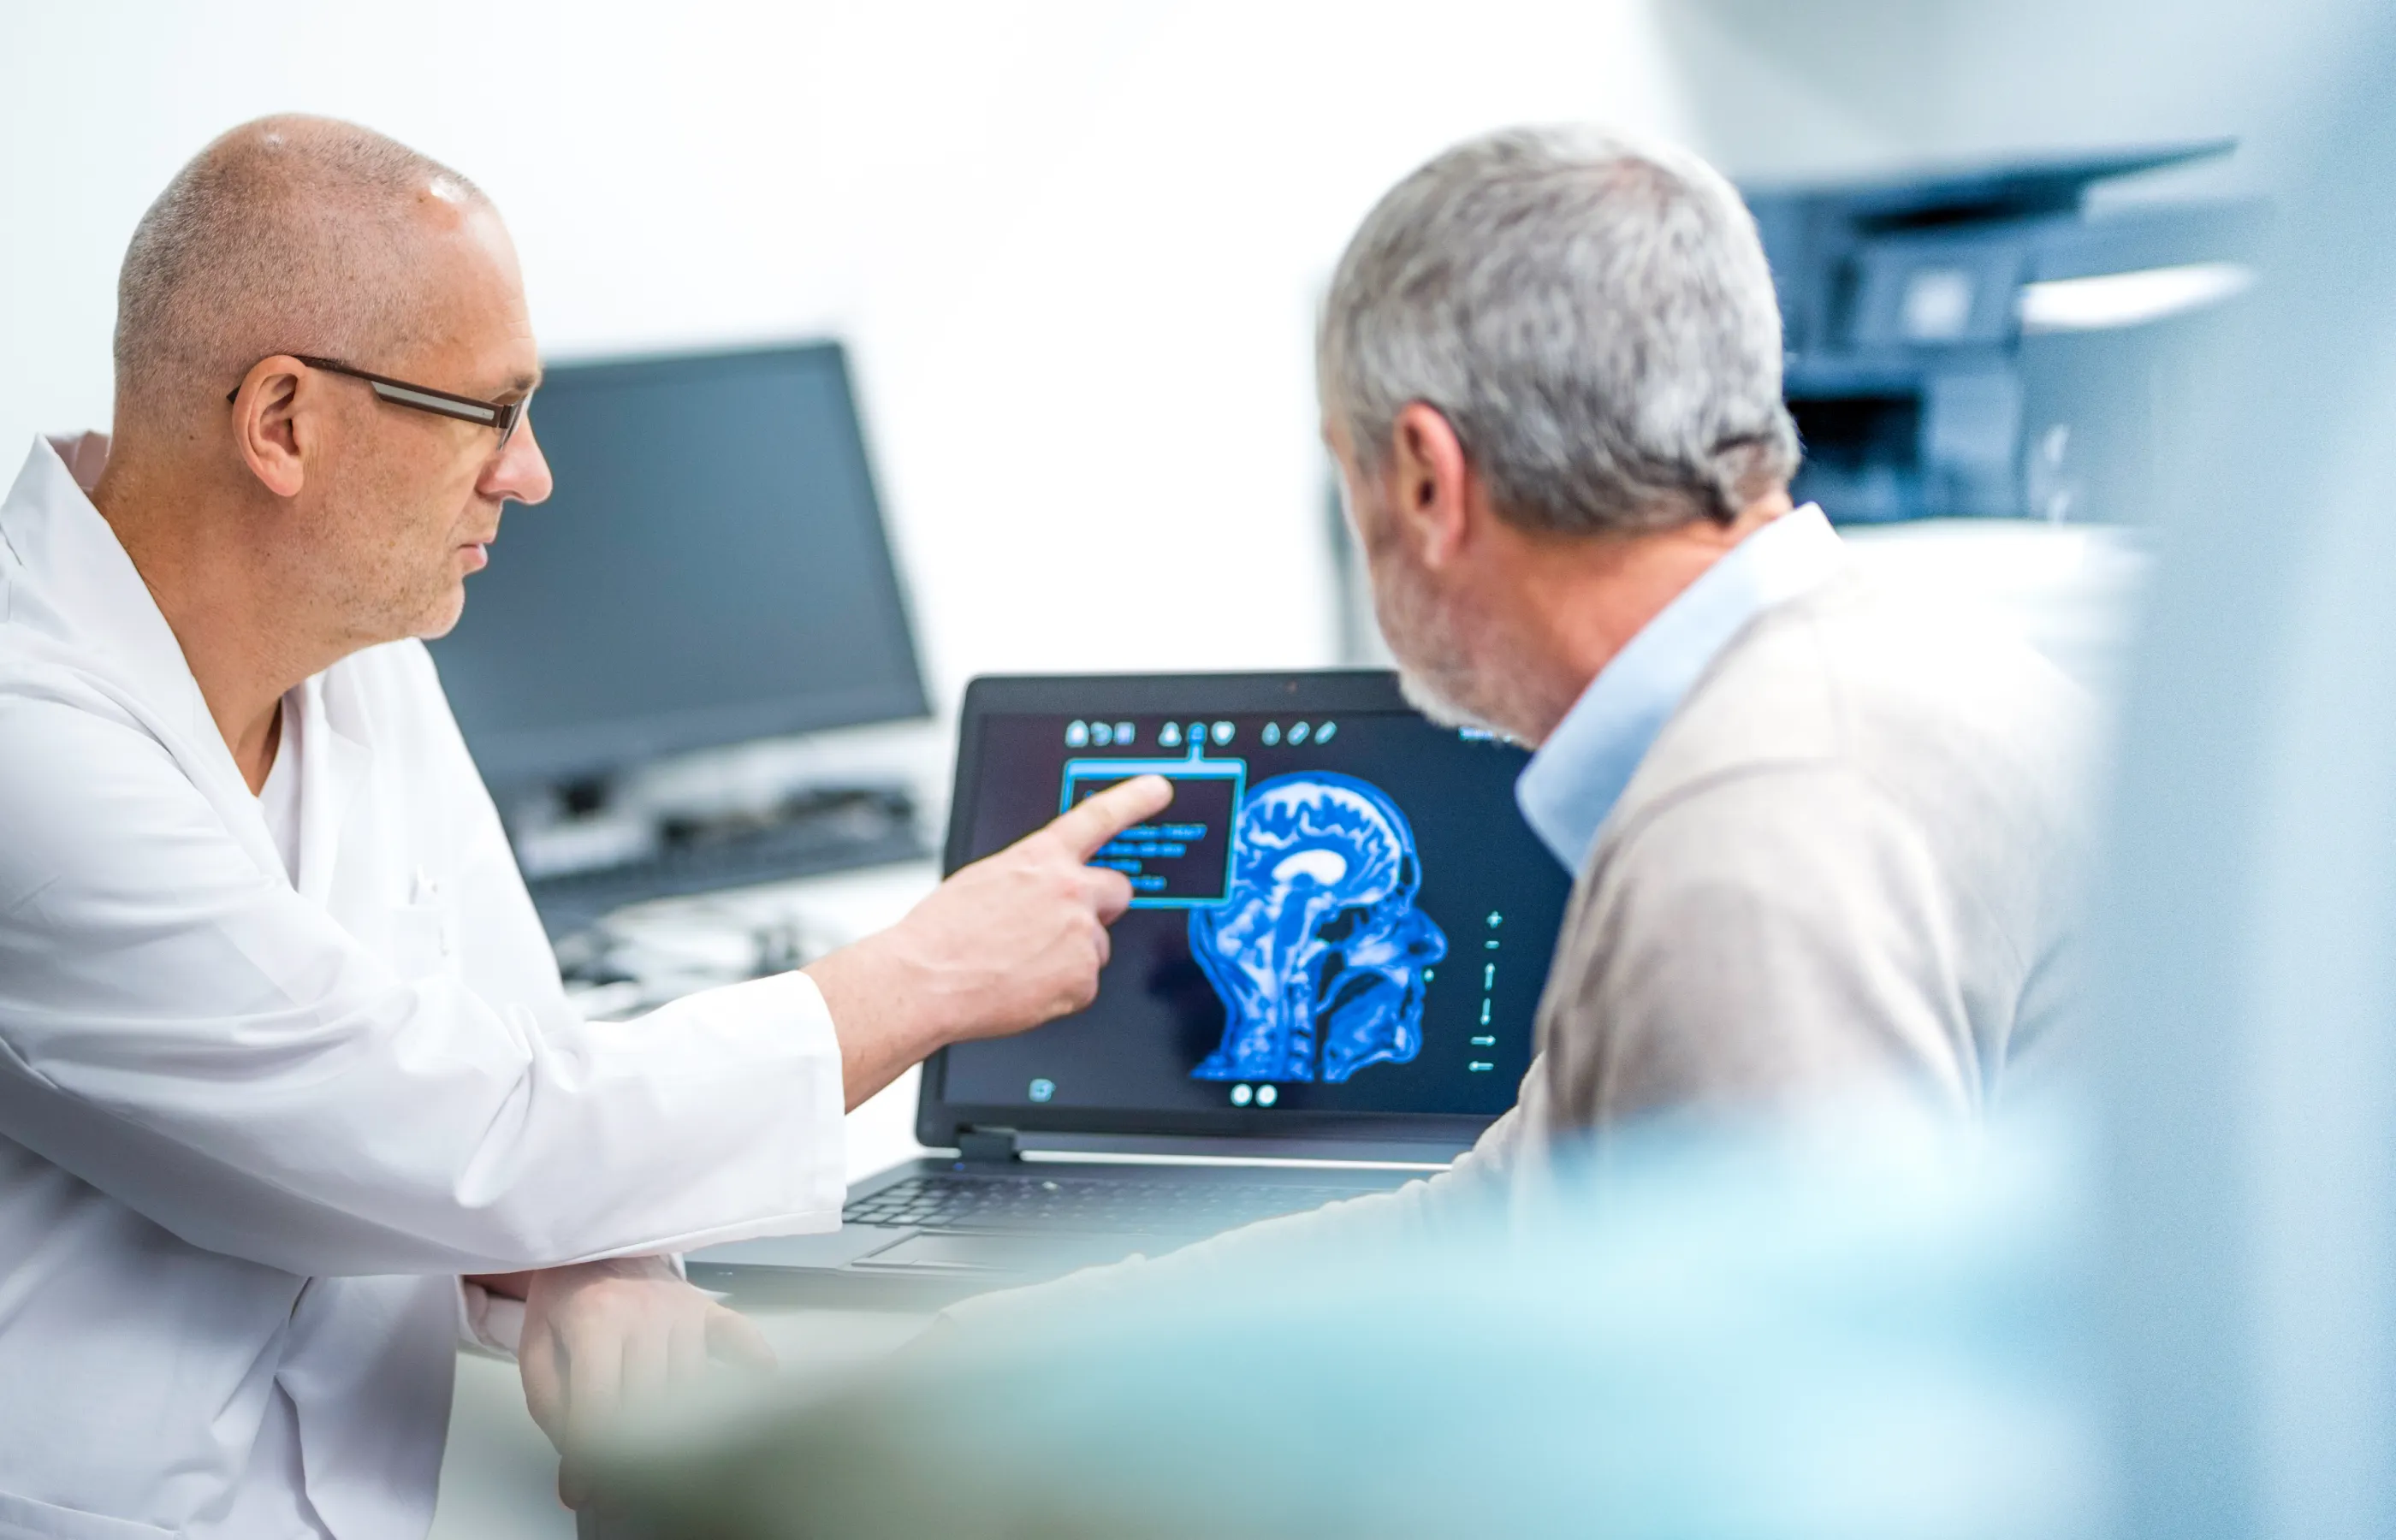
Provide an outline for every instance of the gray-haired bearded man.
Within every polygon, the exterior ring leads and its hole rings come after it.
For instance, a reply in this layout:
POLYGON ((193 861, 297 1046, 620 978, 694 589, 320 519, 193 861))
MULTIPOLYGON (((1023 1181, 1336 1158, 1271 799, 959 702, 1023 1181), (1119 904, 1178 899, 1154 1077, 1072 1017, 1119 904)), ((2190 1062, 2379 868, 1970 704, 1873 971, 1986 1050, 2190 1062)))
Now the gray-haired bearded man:
POLYGON ((1553 1147, 1663 1114, 1741 1116, 1865 1102, 1940 1122, 1973 1120, 2056 1052, 2072 955, 2070 860, 2086 701, 2058 671, 2019 640, 1879 589, 1855 572, 1819 509, 1790 505, 1799 445, 1781 395, 1781 329, 1772 282, 1751 218, 1727 181, 1692 154, 1599 132, 1514 130, 1460 144, 1405 178, 1369 215, 1338 266, 1317 339, 1323 419, 1386 636, 1414 699, 1435 718, 1484 724, 1537 749, 1517 789, 1524 815, 1577 879, 1516 1106, 1448 1173, 1402 1189, 1239 1230, 1167 1257, 959 1307, 959 1317, 996 1316, 1163 1268, 1178 1272, 1416 1233, 1538 1182, 1553 1147))

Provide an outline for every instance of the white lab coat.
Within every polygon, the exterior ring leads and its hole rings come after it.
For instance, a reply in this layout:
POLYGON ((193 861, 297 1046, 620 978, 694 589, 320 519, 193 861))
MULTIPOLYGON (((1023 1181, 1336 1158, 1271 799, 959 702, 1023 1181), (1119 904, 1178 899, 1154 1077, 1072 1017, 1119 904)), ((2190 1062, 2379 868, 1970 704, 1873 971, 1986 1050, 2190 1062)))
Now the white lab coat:
POLYGON ((844 1192, 839 1051, 819 993, 797 974, 695 995, 632 1024, 589 1023, 571 1010, 499 826, 420 644, 363 651, 306 683, 296 888, 157 606, 87 495, 105 439, 38 443, 0 512, 0 1539, 155 1535, 419 1537, 433 1506, 467 1274, 835 1227, 844 1192))

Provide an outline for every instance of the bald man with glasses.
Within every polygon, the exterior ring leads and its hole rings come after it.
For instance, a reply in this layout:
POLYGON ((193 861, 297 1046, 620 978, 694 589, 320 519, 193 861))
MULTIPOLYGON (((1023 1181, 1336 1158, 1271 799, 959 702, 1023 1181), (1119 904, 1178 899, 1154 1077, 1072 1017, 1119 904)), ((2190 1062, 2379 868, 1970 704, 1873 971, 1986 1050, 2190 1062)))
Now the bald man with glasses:
POLYGON ((114 434, 36 443, 0 515, 0 1534, 414 1537, 430 1524, 459 1336, 519 1354, 534 1414, 565 1444, 618 1403, 725 1359, 769 1360, 754 1328, 679 1281, 671 1254, 720 1240, 836 1227, 844 1194, 843 1113, 942 1043, 1025 1029, 1088 1002, 1129 886, 1086 856, 1170 797, 1163 781, 1131 782, 950 881, 897 926, 799 971, 693 996, 631 1024, 584 1022, 571 1007, 501 830, 419 641, 453 626, 511 503, 539 504, 552 483, 526 409, 540 371, 511 243, 490 202, 460 176, 374 133, 324 119, 270 118, 233 130, 184 167, 139 224, 120 277, 114 434))

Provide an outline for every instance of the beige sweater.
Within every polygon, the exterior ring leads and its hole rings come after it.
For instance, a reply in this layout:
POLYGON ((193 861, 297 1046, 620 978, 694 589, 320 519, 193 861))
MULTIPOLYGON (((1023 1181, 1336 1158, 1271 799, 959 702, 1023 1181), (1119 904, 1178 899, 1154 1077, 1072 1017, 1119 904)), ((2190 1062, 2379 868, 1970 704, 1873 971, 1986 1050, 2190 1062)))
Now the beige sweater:
MULTIPOLYGON (((2033 650, 2003 632, 1892 595, 1852 572, 1758 617, 1725 647, 1668 722, 1602 829, 1569 903, 1537 1025, 1538 1048, 1514 1108, 1446 1173, 1399 1190, 1233 1231, 1144 1268, 1205 1269, 1297 1248, 1396 1240, 1484 1210, 1483 1199, 1533 1195, 1561 1143, 1598 1141, 1635 1119, 1824 1109, 1843 1121, 1862 1104, 1935 1124, 1974 1120, 2057 1058, 2071 976, 2079 794, 2089 710, 2078 689, 2033 650)), ((958 1309, 965 1317, 1124 1280, 1130 1263, 958 1309)))
POLYGON ((2078 783, 2087 707, 2075 687, 2036 653, 1999 632, 1938 617, 1849 574, 1762 616, 1726 647, 1666 725, 1603 828, 1568 907, 1538 1023, 1540 1056, 1532 1069, 1563 1122, 1602 1129, 1644 1113, 1790 1102, 1849 1090, 1884 1090, 1938 1114, 1979 1115, 2017 1074, 2041 1069, 2068 1003, 2078 783))

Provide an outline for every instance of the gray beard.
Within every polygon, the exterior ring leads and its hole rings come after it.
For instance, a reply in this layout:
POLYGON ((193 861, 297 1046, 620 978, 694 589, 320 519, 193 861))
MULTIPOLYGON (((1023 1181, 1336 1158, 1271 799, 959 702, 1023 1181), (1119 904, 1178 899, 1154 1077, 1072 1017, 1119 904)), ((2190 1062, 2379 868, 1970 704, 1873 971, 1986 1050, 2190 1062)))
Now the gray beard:
POLYGON ((1519 741, 1517 734, 1502 725, 1505 686, 1482 676, 1495 661, 1486 642, 1477 647, 1467 643, 1446 615, 1404 576, 1391 573, 1387 591, 1377 589, 1377 616, 1398 670, 1401 691, 1406 700, 1431 721, 1444 727, 1487 732, 1508 741, 1519 741))
POLYGON ((1457 702, 1422 674, 1402 665, 1398 670, 1398 682, 1404 698, 1430 721, 1443 727, 1494 732, 1498 731, 1471 710, 1457 702))

